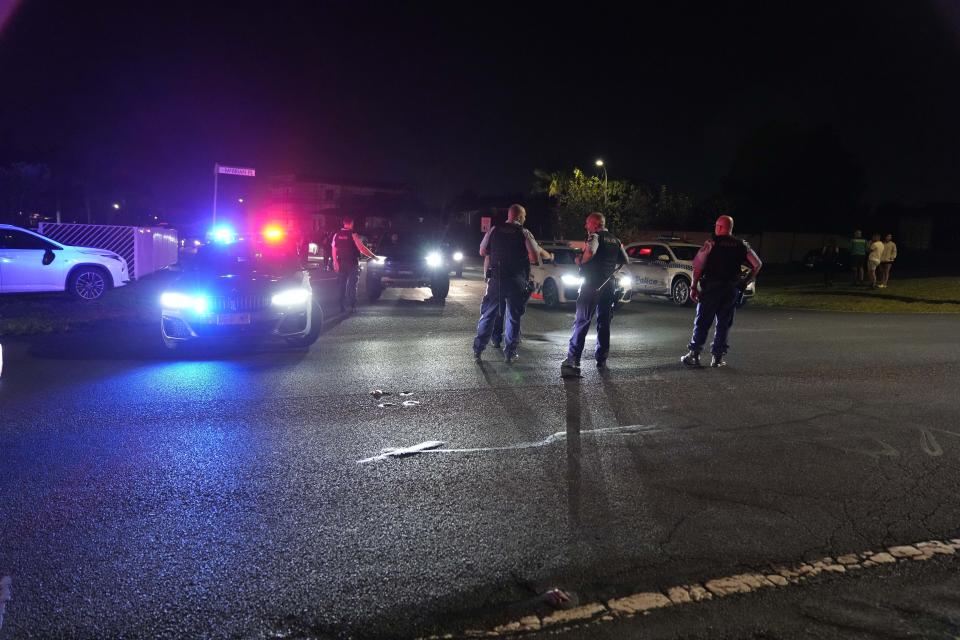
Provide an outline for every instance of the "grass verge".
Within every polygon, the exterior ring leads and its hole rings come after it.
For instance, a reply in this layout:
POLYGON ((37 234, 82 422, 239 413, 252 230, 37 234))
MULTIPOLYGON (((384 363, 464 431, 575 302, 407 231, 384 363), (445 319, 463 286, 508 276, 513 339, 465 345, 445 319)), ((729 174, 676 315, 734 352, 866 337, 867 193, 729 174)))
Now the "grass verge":
POLYGON ((891 280, 887 288, 879 289, 853 285, 839 280, 833 287, 825 287, 821 281, 808 276, 772 276, 767 280, 761 275, 757 294, 750 303, 755 306, 869 313, 960 313, 960 277, 932 277, 891 280))
POLYGON ((0 296, 0 337, 19 336, 75 330, 91 324, 107 321, 147 322, 159 320, 158 297, 164 283, 170 279, 170 273, 160 272, 125 286, 108 291, 100 300, 90 302, 77 300, 64 293, 24 294, 7 294, 0 296))

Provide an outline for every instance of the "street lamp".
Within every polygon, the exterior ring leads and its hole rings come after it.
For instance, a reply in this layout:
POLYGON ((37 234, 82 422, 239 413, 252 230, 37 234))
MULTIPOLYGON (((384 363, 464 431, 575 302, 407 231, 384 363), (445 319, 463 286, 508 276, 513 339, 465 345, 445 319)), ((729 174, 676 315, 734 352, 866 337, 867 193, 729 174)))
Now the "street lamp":
POLYGON ((112 206, 114 210, 119 210, 120 208, 120 204, 118 203, 113 203, 112 206))
POLYGON ((608 183, 607 172, 604 161, 602 159, 598 159, 595 161, 595 165, 603 170, 604 180, 604 187, 603 191, 604 199, 604 213, 606 213, 608 194, 607 187, 608 183))

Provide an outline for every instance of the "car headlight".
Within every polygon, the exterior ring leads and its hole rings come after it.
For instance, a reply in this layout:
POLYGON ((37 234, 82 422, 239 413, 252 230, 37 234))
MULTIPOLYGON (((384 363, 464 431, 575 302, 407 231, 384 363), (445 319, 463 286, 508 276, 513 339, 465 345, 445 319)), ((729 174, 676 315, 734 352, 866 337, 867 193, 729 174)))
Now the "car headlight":
POLYGON ((373 264, 379 265, 383 265, 386 261, 386 257, 384 256, 378 256, 372 260, 373 264))
POLYGON ((435 252, 431 252, 425 257, 426 262, 429 267, 434 268, 441 266, 442 262, 443 262, 442 257, 439 253, 435 252))
POLYGON ((453 260, 459 262, 463 260, 464 256, 462 252, 458 251, 453 254, 453 260))
POLYGON ((563 284, 569 286, 578 286, 582 284, 584 280, 584 277, 577 276, 570 274, 564 274, 561 278, 563 284))
POLYGON ((199 314, 205 313, 210 305, 206 296, 198 295, 193 296, 177 292, 163 292, 160 299, 162 308, 184 310, 190 309, 199 314))
POLYGON ((618 280, 620 288, 629 289, 632 285, 633 279, 632 281, 632 276, 628 275, 621 275, 618 280))
POLYGON ((287 307, 304 305, 311 297, 311 291, 303 288, 296 288, 282 291, 272 296, 271 301, 274 306, 283 306, 287 307))

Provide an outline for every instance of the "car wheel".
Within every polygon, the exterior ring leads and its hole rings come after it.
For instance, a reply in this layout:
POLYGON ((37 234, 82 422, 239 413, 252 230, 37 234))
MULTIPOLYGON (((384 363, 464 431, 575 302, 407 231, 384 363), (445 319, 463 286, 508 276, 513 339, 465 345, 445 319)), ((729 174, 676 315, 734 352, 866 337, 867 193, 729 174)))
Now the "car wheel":
POLYGON ((434 300, 443 303, 447 297, 449 292, 450 282, 449 276, 447 277, 438 279, 433 282, 431 288, 431 292, 434 300))
POLYGON ((559 292, 553 279, 549 279, 544 282, 542 289, 543 298, 545 305, 552 308, 556 308, 560 306, 559 292))
POLYGON ((314 299, 311 307, 310 330, 306 335, 302 336, 286 338, 287 344, 295 347, 304 348, 309 347, 317 341, 321 333, 323 325, 323 310, 318 300, 314 299))
POLYGON ((368 277, 366 282, 367 296, 369 302, 375 302, 380 298, 383 289, 379 278, 368 277))
POLYGON ((80 267, 71 273, 67 285, 68 292, 75 298, 88 301, 96 300, 102 297, 109 287, 109 275, 100 267, 80 267))
POLYGON ((675 278, 671 287, 671 298, 674 303, 679 306, 687 306, 690 302, 690 282, 685 278, 681 276, 675 278))

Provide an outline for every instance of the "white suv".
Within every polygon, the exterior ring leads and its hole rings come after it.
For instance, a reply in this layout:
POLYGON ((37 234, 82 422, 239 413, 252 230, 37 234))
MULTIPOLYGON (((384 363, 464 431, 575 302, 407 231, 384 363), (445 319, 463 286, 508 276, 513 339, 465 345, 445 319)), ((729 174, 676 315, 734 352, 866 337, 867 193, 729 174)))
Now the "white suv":
MULTIPOLYGON (((702 246, 672 238, 666 239, 631 243, 625 247, 629 259, 633 280, 632 295, 667 296, 677 305, 687 305, 690 301, 690 288, 693 272, 693 260, 702 246)), ((755 294, 755 283, 751 282, 744 292, 744 301, 755 294)))
POLYGON ((12 293, 66 291, 79 299, 92 300, 100 298, 109 288, 126 285, 130 280, 127 262, 119 255, 109 250, 64 245, 31 231, 10 225, 0 224, 0 293, 12 293))

